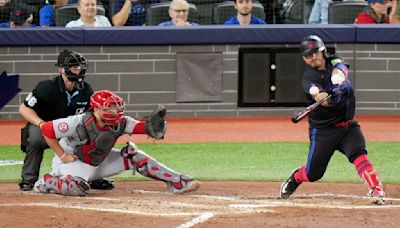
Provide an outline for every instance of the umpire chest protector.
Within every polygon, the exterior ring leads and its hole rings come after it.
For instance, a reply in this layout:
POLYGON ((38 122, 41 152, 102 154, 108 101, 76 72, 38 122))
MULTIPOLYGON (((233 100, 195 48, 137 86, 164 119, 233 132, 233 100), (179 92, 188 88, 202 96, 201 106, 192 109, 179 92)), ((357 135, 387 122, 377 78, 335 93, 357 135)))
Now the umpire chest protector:
POLYGON ((80 160, 90 165, 97 166, 107 157, 118 138, 123 134, 126 124, 125 118, 120 122, 120 126, 117 131, 107 130, 99 128, 96 124, 95 118, 91 112, 86 112, 83 117, 82 123, 77 126, 76 132, 80 140, 88 142, 84 145, 77 146, 75 154, 77 155, 80 160))

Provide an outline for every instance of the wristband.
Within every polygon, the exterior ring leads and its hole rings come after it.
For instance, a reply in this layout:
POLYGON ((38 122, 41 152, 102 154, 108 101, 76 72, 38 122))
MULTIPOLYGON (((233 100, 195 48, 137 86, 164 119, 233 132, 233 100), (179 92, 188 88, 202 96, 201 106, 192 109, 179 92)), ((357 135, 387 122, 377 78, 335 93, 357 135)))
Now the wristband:
POLYGON ((42 120, 38 123, 39 124, 37 125, 40 129, 40 125, 46 121, 42 120))

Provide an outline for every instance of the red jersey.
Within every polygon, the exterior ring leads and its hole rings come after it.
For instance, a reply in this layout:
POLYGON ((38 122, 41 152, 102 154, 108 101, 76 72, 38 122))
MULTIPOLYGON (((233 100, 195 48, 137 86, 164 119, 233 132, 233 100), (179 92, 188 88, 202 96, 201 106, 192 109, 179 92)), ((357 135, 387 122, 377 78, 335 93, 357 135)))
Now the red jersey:
MULTIPOLYGON (((378 24, 378 22, 374 20, 372 16, 369 14, 365 12, 361 12, 357 17, 355 20, 355 24, 378 24)), ((384 21, 379 23, 389 24, 389 19, 387 16, 384 21)))

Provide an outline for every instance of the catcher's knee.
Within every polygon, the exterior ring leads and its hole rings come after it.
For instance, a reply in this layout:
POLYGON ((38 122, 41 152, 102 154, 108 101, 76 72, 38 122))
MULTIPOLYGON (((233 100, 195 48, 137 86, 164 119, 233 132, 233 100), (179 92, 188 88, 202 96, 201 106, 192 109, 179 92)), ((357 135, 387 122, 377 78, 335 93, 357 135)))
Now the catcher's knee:
POLYGON ((44 178, 44 184, 40 184, 39 187, 40 192, 45 193, 52 193, 50 192, 57 193, 62 195, 71 196, 86 196, 89 190, 90 190, 90 186, 88 182, 81 178, 80 177, 68 175, 66 178, 59 178, 58 176, 54 176, 47 174, 46 174, 44 178))
POLYGON ((60 190, 60 194, 64 195, 73 196, 86 196, 89 190, 90 190, 90 186, 88 182, 81 178, 80 177, 68 175, 65 179, 61 179, 59 188, 60 190))

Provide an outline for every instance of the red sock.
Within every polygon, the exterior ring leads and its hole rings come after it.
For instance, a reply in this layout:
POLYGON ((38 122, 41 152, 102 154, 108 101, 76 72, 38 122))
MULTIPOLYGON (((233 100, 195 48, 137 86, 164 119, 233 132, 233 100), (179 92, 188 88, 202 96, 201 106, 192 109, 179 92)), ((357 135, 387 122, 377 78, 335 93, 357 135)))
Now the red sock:
POLYGON ((306 165, 302 166, 294 175, 294 179, 295 179, 297 183, 301 184, 303 182, 309 182, 309 180, 306 173, 306 165))
POLYGON ((367 155, 361 155, 355 160, 354 160, 353 164, 355 167, 359 176, 363 179, 370 189, 373 189, 378 186, 381 187, 381 184, 379 180, 378 174, 371 162, 368 159, 367 155))

